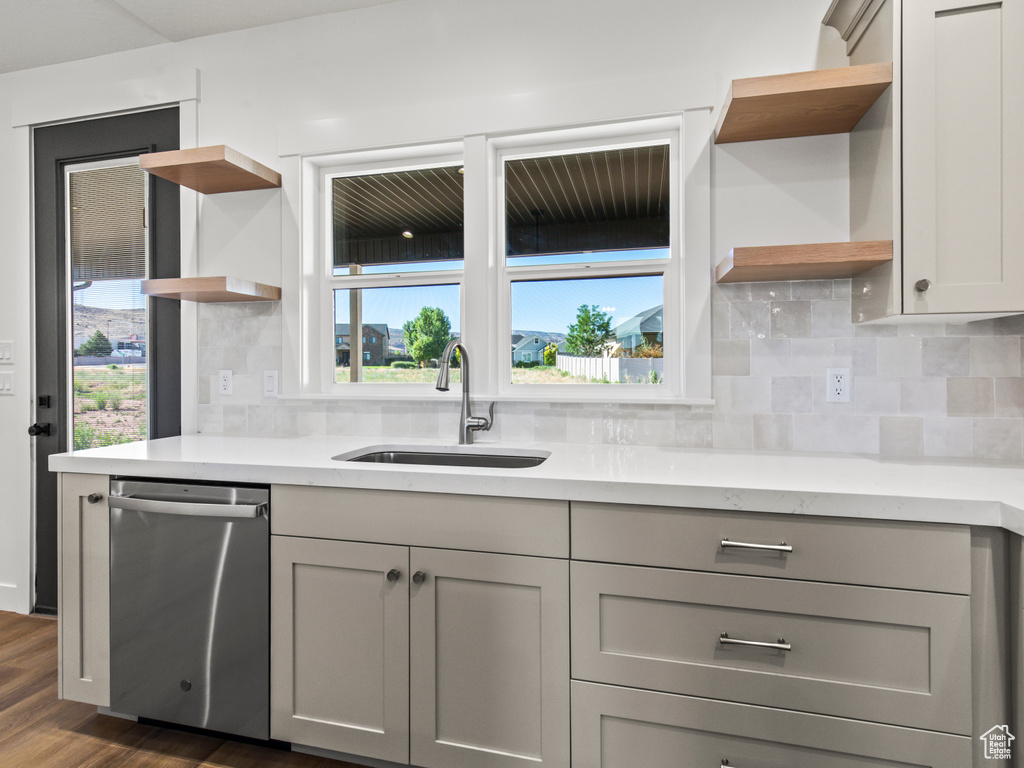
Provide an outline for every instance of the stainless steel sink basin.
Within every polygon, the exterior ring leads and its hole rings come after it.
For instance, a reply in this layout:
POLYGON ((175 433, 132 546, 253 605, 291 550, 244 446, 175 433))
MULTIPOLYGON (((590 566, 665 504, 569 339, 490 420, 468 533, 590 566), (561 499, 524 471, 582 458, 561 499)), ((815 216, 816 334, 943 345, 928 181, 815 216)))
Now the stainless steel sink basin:
POLYGON ((478 447, 454 446, 436 446, 386 445, 367 448, 332 457, 333 460, 385 464, 497 468, 526 468, 536 466, 544 462, 551 453, 544 451, 530 451, 519 449, 482 449, 478 447))

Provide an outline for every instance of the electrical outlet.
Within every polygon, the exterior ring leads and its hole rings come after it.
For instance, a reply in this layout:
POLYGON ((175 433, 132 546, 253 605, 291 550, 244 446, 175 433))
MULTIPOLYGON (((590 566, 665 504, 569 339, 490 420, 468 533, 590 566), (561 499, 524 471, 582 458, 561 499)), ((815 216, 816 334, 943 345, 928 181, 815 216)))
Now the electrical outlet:
POLYGON ((278 370, 263 370, 263 397, 276 398, 278 395, 278 370))
POLYGON ((231 370, 220 370, 218 373, 218 393, 222 395, 233 395, 233 375, 231 370))
POLYGON ((851 387, 852 383, 850 369, 848 368, 829 368, 826 372, 826 402, 851 402, 851 387))

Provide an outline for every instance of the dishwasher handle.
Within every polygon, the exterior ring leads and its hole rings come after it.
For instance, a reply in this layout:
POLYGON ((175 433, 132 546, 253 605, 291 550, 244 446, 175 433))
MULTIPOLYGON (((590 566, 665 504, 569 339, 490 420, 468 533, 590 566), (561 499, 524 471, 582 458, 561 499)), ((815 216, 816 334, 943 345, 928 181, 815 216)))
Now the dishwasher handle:
POLYGON ((237 504, 207 503, 145 499, 126 496, 113 495, 109 496, 109 507, 130 511, 160 513, 176 515, 228 518, 253 519, 267 514, 268 504, 264 502, 256 504, 237 504))

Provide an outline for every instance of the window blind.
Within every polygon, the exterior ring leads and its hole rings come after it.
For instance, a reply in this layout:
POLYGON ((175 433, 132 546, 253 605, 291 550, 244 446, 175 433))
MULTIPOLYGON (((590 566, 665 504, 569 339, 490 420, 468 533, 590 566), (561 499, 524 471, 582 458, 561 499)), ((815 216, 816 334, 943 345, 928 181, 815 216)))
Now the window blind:
POLYGON ((72 280, 144 279, 146 275, 146 228, 145 224, 146 175, 137 164, 73 171, 69 175, 70 235, 72 280))

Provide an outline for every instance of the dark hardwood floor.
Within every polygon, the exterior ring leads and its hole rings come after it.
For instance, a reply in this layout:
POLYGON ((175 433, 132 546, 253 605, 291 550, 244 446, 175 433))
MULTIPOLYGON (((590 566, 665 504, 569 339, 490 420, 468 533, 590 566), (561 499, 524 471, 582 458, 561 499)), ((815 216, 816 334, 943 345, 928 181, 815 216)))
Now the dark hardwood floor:
POLYGON ((99 714, 95 706, 57 699, 57 621, 49 618, 0 612, 0 768, 359 768, 353 764, 146 725, 99 714))

